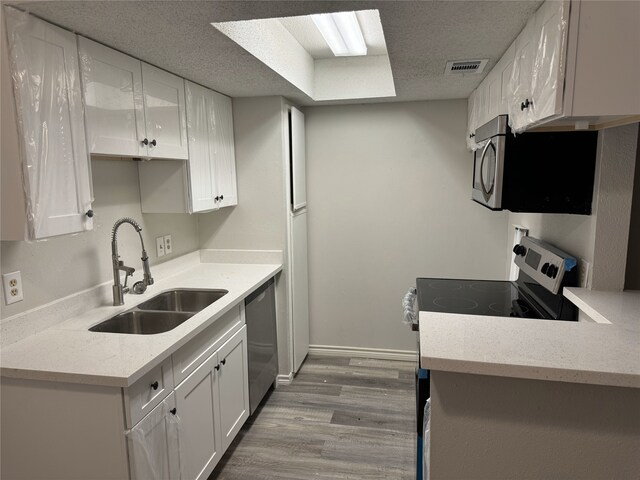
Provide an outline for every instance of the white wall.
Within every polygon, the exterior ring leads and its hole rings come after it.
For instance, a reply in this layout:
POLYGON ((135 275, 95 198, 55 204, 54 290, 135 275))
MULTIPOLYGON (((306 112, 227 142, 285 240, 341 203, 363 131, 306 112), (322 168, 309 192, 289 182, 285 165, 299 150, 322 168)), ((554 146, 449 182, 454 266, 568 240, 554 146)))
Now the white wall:
MULTIPOLYGON (((238 205, 215 212, 199 215, 200 239, 200 248, 263 250, 282 250, 286 259, 286 193, 283 151, 283 132, 282 115, 283 101, 281 97, 233 98, 233 108, 238 194, 238 205)), ((276 279, 276 290, 278 329, 279 372, 286 375, 291 372, 289 357, 288 340, 289 332, 286 281, 286 269, 276 279)))
POLYGON ((467 105, 465 100, 305 108, 306 123, 309 242, 310 340, 311 345, 341 346, 415 351, 416 338, 402 322, 401 298, 418 276, 497 279, 505 279, 507 238, 505 234, 507 213, 491 211, 471 201, 472 161, 465 145, 467 105))
MULTIPOLYGON (((75 235, 67 235, 33 243, 21 241, 2 241, 0 256, 2 273, 21 270, 25 300, 8 306, 2 302, 0 313, 3 318, 25 311, 110 280, 112 276, 110 239, 112 226, 117 219, 126 216, 131 217, 140 223, 153 274, 153 265, 159 263, 155 250, 155 237, 171 233, 173 242, 173 254, 162 257, 162 262, 198 249, 197 217, 184 214, 141 214, 137 163, 130 160, 110 159, 94 159, 92 163, 94 194, 94 230, 75 235)), ((126 265, 136 268, 135 279, 142 279, 142 265, 140 259, 140 242, 133 228, 124 224, 118 232, 119 252, 126 265)))
POLYGON ((624 284, 631 206, 633 194, 633 182, 638 134, 638 123, 600 131, 598 139, 598 148, 592 212, 591 216, 547 214, 510 214, 508 225, 509 243, 513 241, 513 223, 529 228, 529 235, 549 242, 577 257, 585 260, 591 264, 589 287, 601 290, 621 290, 624 284))

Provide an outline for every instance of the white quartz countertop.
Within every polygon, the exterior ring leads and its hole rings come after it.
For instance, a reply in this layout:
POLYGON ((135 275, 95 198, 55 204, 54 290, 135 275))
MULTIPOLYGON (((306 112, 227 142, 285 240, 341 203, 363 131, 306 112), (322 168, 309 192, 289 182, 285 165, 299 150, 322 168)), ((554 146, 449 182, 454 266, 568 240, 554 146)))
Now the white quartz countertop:
POLYGON ((125 295, 125 305, 117 307, 111 306, 101 306, 77 316, 2 348, 0 373, 4 377, 8 377, 124 387, 129 386, 240 302, 250 293, 282 269, 282 264, 197 263, 166 278, 156 278, 155 284, 142 295, 125 295), (169 332, 151 335, 139 335, 90 332, 88 328, 116 314, 129 309, 163 291, 176 288, 204 288, 226 289, 229 293, 169 332))
POLYGON ((614 386, 640 388, 640 291, 603 292, 569 287, 563 294, 595 321, 573 322, 537 320, 525 320, 517 318, 451 314, 432 312, 419 312, 420 329, 421 366, 428 369, 477 374, 614 386))

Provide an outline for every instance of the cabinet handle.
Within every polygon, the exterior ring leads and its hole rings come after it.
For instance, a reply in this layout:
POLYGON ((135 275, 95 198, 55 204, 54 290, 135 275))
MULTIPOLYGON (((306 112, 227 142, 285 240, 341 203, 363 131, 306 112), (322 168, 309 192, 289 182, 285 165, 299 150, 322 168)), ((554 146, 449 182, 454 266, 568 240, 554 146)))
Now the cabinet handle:
POLYGON ((141 141, 142 145, 147 146, 149 143, 148 139, 146 138, 145 138, 141 141))
POLYGON ((156 381, 150 385, 153 390, 157 390, 159 386, 159 385, 158 381, 156 381))
POLYGON ((154 139, 148 143, 150 144, 150 145, 154 147, 158 144, 157 143, 155 139, 154 139))
POLYGON ((226 363, 226 359, 223 359, 221 362, 222 365, 225 365, 226 363))
POLYGON ((86 212, 86 216, 89 218, 92 218, 94 215, 93 209, 92 211, 91 209, 86 212))
POLYGON ((220 370, 220 364, 216 365, 215 368, 214 366, 215 370, 220 370))
POLYGON ((177 413, 177 408, 174 407, 174 408, 170 410, 170 413, 175 416, 177 413))
POLYGON ((525 101, 521 103, 521 111, 523 111, 528 108, 528 107, 533 105, 533 102, 528 99, 525 99, 525 101))

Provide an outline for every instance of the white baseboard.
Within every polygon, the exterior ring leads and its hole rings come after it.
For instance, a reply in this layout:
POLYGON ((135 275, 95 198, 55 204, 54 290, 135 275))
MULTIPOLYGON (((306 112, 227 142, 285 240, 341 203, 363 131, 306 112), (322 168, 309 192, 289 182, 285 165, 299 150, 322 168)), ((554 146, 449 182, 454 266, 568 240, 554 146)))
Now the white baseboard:
POLYGON ((276 387, 282 385, 289 385, 292 383, 294 376, 293 372, 292 372, 287 375, 278 375, 276 379, 276 387))
POLYGON ((377 349, 354 347, 330 346, 318 345, 310 345, 309 350, 309 354, 319 355, 342 356, 361 358, 368 358, 388 360, 395 360, 417 362, 417 353, 414 351, 381 349, 377 349))

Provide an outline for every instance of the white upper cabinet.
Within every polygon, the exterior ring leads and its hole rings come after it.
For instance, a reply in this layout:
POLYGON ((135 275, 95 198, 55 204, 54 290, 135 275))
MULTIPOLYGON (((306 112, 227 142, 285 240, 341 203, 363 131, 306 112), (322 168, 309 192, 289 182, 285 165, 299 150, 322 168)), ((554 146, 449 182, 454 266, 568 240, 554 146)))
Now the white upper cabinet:
MULTIPOLYGON (((637 85, 640 77, 640 56, 637 49, 640 44, 640 29, 637 22, 640 17, 640 2, 607 2, 547 0, 531 18, 511 46, 482 83, 469 97, 469 107, 474 106, 477 112, 469 111, 468 135, 473 134, 484 118, 492 118, 499 114, 508 113, 511 129, 518 132, 541 126, 548 128, 602 129, 610 126, 637 122, 640 117, 640 90, 637 85), (497 104, 493 85, 501 81, 501 102, 497 104)), ((478 148, 471 138, 467 138, 469 149, 478 148)))
POLYGON ((147 157, 147 147, 143 142, 146 135, 142 89, 142 75, 140 61, 124 54, 82 37, 78 37, 78 41, 85 105, 87 139, 91 153, 98 155, 117 155, 139 157, 147 157))
POLYGON ((236 172, 233 127, 232 106, 230 98, 186 80, 185 84, 186 100, 186 111, 189 155, 187 162, 143 162, 139 164, 142 212, 147 213, 192 213, 210 211, 237 204, 236 172))
POLYGON ((134 58, 80 36, 78 40, 86 114, 87 137, 91 154, 101 155, 179 159, 188 159, 188 152, 186 131, 184 79, 141 62, 134 58))
MULTIPOLYGON (((18 150, 5 158, 3 149, 3 163, 22 164, 22 176, 19 167, 13 170, 14 177, 11 181, 15 186, 24 183, 24 208, 15 208, 16 203, 8 203, 3 191, 3 216, 8 215, 17 220, 11 225, 22 225, 18 231, 2 231, 2 238, 17 240, 27 238, 32 240, 89 230, 93 227, 91 206, 92 198, 89 156, 86 144, 76 38, 75 34, 8 7, 5 11, 10 53, 10 61, 17 115, 18 150)), ((14 99, 4 97, 7 92, 3 87, 3 111, 14 99)), ((8 77, 10 72, 3 68, 3 83, 10 81, 8 77)), ((10 125, 3 125, 3 143, 5 128, 15 128, 15 123, 9 121, 10 125)), ((6 171, 3 164, 3 176, 6 171)))
POLYGON ((515 55, 511 81, 508 90, 508 107, 511 128, 517 132, 562 113, 562 97, 564 89, 564 81, 569 9, 569 2, 546 1, 528 22, 526 26, 516 40, 515 55))
POLYGON ((188 151, 186 125, 185 108, 184 79, 142 62, 143 94, 146 125, 146 138, 148 142, 148 155, 153 158, 188 159, 188 151))
POLYGON ((189 182, 191 203, 190 212, 206 211, 237 204, 237 194, 232 110, 230 98, 213 91, 187 81, 185 85, 187 101, 187 115, 189 150, 189 182))
POLYGON ((219 197, 219 207, 236 206, 238 202, 237 195, 236 168, 233 126, 232 103, 231 98, 216 92, 210 90, 213 100, 215 125, 214 146, 215 171, 217 190, 219 197))

